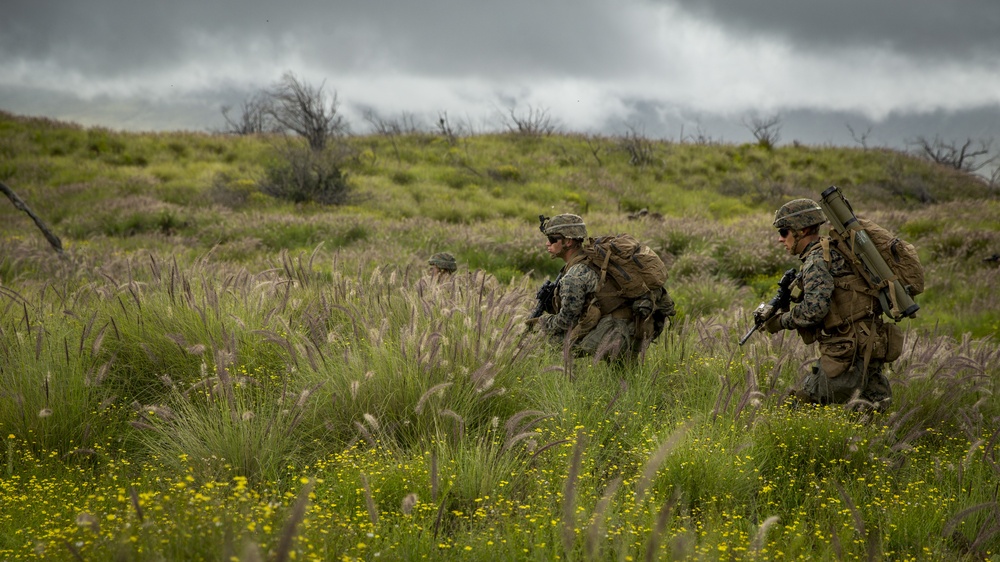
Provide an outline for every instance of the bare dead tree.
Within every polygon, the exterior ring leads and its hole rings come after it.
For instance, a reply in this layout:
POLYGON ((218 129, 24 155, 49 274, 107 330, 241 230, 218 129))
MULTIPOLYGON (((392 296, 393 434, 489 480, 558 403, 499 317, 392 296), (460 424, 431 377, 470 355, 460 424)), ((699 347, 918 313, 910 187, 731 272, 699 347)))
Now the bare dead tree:
POLYGON ((629 124, 626 132, 621 138, 619 142, 621 148, 629 154, 629 163, 634 166, 643 166, 655 163, 654 149, 654 145, 646 136, 643 130, 636 126, 629 124))
POLYGON ((955 141, 947 142, 936 135, 932 141, 922 136, 908 144, 916 147, 918 154, 929 160, 952 168, 970 173, 975 173, 997 160, 998 155, 981 159, 979 158, 990 155, 992 140, 980 140, 974 148, 973 141, 970 137, 960 147, 955 141))
POLYGON ((394 135, 399 136, 425 133, 426 129, 414 114, 407 112, 402 112, 399 117, 389 118, 383 118, 370 109, 365 112, 364 116, 365 120, 371 124, 373 132, 380 135, 394 135))
POLYGON ((749 130, 756 140, 758 145, 764 148, 771 149, 775 147, 780 139, 781 122, 780 115, 767 116, 769 117, 751 117, 748 122, 745 118, 742 122, 744 126, 749 130))
POLYGON ((453 145, 457 144, 458 138, 462 134, 461 127, 456 127, 452 125, 448 117, 447 112, 440 112, 436 127, 439 134, 447 139, 450 144, 453 145))
POLYGON ((403 134, 402 126, 399 121, 383 118, 370 109, 365 111, 364 118, 371 126, 374 133, 383 136, 397 136, 403 134))
POLYGON ((603 145, 602 138, 596 135, 587 135, 585 138, 589 150, 597 163, 598 167, 602 167, 603 163, 599 156, 600 151, 603 149, 603 145))
POLYGON ((26 203, 9 187, 0 181, 0 191, 9 198, 16 208, 26 213, 33 221, 56 252, 60 257, 65 257, 64 251, 62 247, 61 240, 52 232, 44 221, 34 213, 26 203))
POLYGON ((508 110, 507 114, 503 116, 504 125, 507 131, 516 134, 524 136, 548 136, 552 134, 556 131, 557 127, 549 115, 547 109, 539 109, 528 106, 527 113, 520 113, 513 107, 508 110))
POLYGON ((227 134, 239 135, 243 136, 271 132, 275 128, 270 116, 270 100, 264 93, 256 93, 242 102, 239 109, 239 115, 235 117, 230 115, 233 106, 223 105, 220 109, 227 126, 221 131, 227 134))
POLYGON ((399 118, 400 127, 403 134, 417 134, 426 132, 426 128, 422 122, 413 114, 409 112, 402 112, 399 118))
POLYGON ((862 146, 863 150, 867 151, 869 147, 868 148, 867 140, 872 130, 871 126, 868 127, 865 132, 859 135, 855 131, 850 124, 844 124, 849 131, 854 141, 862 146))
POLYGON ((317 151, 323 150, 331 138, 341 136, 347 132, 348 126, 342 115, 338 111, 338 102, 336 92, 329 100, 323 89, 323 84, 317 87, 302 81, 289 71, 266 94, 270 99, 269 115, 283 130, 295 133, 306 139, 311 149, 317 151))
MULTIPOLYGON (((397 160, 397 164, 401 163, 401 157, 396 139, 402 132, 402 126, 398 121, 392 120, 387 120, 380 117, 373 111, 369 109, 364 113, 364 119, 370 123, 375 133, 380 136, 387 138, 390 142, 397 160)), ((375 154, 375 147, 371 149, 375 154)))
POLYGON ((684 129, 684 125, 682 124, 679 138, 681 143, 685 143, 689 142, 698 145, 709 146, 715 144, 715 142, 710 135, 706 133, 699 122, 693 134, 685 134, 684 129))

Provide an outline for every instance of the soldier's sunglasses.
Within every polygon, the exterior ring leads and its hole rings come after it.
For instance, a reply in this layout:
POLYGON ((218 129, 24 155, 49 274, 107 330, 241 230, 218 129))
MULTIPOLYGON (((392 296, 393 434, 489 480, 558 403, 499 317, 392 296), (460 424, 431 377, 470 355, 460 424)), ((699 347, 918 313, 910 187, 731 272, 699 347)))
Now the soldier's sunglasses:
POLYGON ((549 236, 547 237, 549 245, 550 244, 554 244, 564 239, 564 237, 562 236, 549 236))
POLYGON ((778 232, 779 232, 779 235, 783 238, 788 236, 790 232, 791 231, 787 228, 780 228, 778 232))

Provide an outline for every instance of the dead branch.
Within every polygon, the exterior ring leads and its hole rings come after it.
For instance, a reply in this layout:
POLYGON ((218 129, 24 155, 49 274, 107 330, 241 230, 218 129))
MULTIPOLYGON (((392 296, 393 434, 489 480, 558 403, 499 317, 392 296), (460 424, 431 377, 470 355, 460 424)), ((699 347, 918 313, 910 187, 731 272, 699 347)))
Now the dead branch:
POLYGON ((61 257, 66 257, 60 240, 49 228, 41 218, 37 216, 19 196, 8 186, 0 181, 0 192, 3 192, 12 202, 16 208, 25 212, 34 222, 55 250, 61 257))

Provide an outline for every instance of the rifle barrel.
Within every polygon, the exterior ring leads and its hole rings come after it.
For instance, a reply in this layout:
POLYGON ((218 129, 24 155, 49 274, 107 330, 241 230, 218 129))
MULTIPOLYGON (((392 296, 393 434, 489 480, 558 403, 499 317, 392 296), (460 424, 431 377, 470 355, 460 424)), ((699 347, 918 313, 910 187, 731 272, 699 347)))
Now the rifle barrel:
POLYGON ((756 324, 749 329, 743 336, 739 341, 740 346, 744 345, 752 335, 754 332, 758 330, 760 326, 756 324))

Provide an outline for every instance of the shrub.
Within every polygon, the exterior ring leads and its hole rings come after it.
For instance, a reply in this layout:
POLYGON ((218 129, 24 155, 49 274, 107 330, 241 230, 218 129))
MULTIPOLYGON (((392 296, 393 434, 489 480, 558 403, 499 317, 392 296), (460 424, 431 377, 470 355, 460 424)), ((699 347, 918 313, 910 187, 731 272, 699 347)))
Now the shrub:
POLYGON ((264 176, 259 183, 259 187, 262 192, 273 197, 298 203, 313 202, 329 205, 339 205, 346 201, 349 191, 346 173, 341 168, 341 157, 334 149, 313 150, 303 147, 290 146, 280 151, 280 157, 264 166, 264 176))
POLYGON ((499 181, 508 181, 519 182, 524 181, 524 175, 515 165, 506 164, 488 170, 487 173, 492 179, 499 181))
POLYGON ((394 184, 401 185, 408 185, 412 183, 417 179, 415 175, 411 172, 406 170, 399 170, 392 173, 391 178, 394 184))
POLYGON ((241 208, 247 204, 250 200, 251 195, 255 192, 256 186, 252 180, 242 179, 236 179, 225 173, 220 173, 215 176, 211 187, 208 192, 208 196, 211 201, 216 204, 233 209, 241 208))

